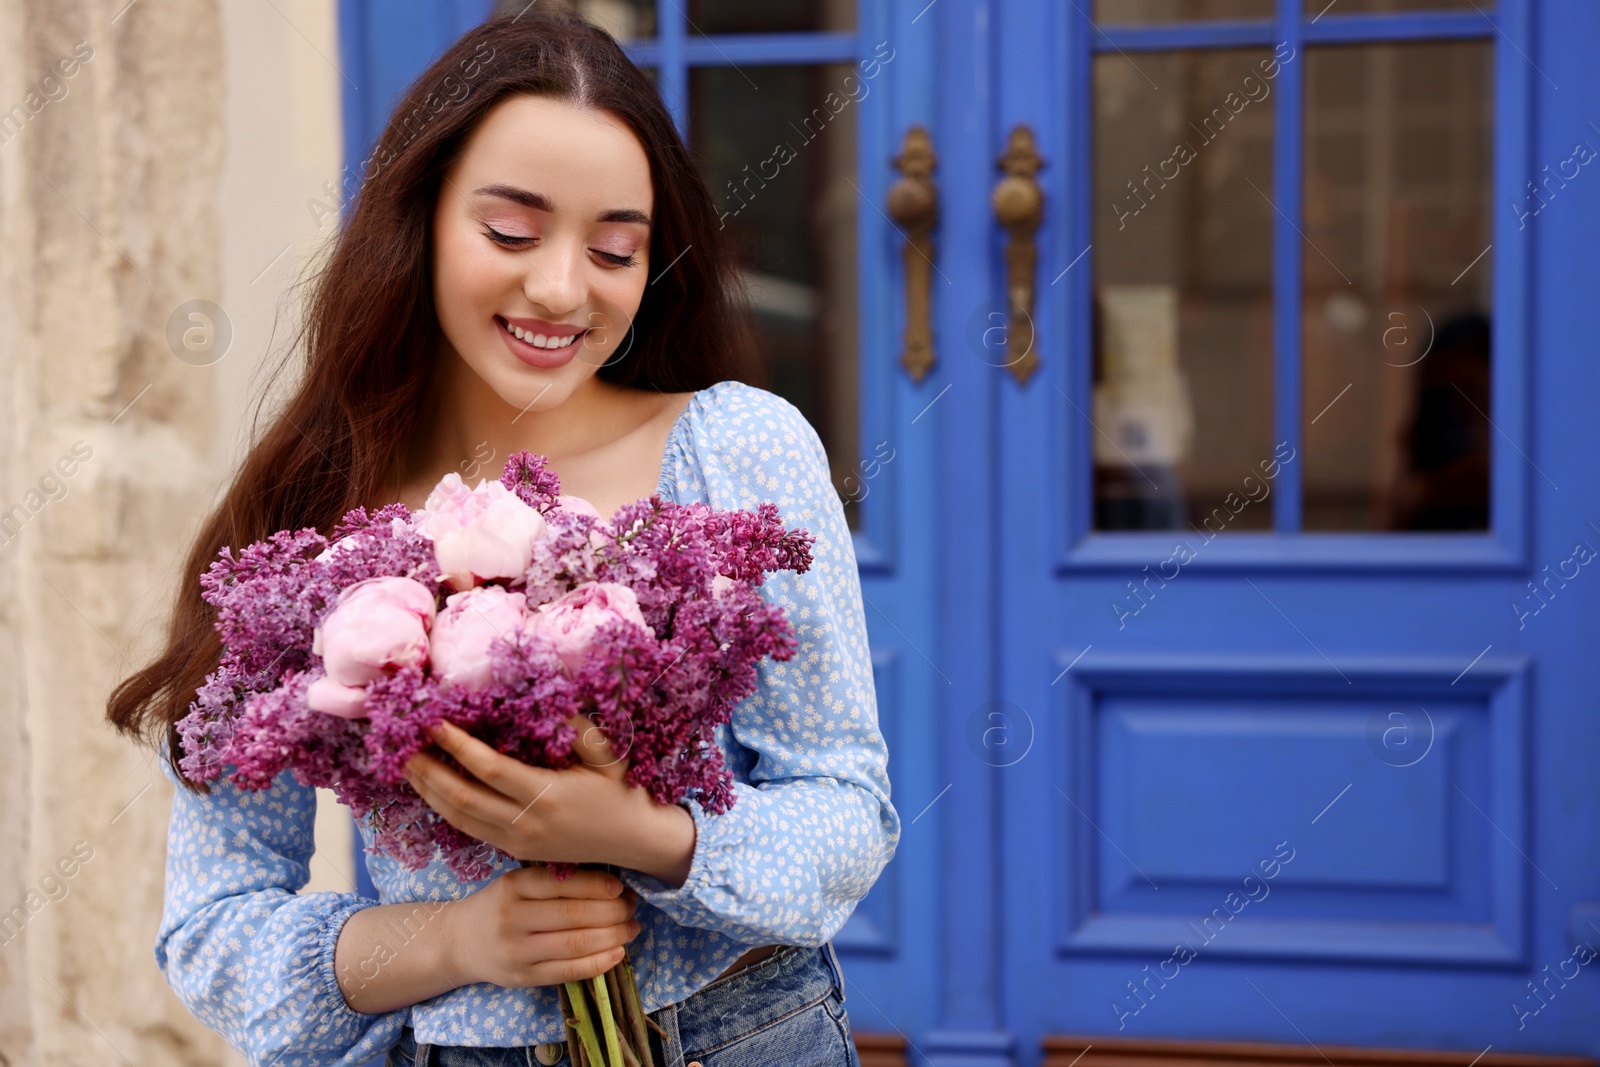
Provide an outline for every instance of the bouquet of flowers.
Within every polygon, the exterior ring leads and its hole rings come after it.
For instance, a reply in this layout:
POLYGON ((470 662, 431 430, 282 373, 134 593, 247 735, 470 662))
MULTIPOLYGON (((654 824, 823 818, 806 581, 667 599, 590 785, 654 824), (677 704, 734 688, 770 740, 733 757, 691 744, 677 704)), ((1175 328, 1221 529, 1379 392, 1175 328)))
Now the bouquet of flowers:
MULTIPOLYGON (((438 854, 461 881, 487 878, 500 851, 445 822, 411 787, 402 774, 408 759, 431 743, 428 730, 445 719, 505 754, 534 766, 561 769, 579 762, 577 723, 584 714, 629 761, 625 781, 667 804, 694 797, 713 814, 728 810, 735 793, 713 731, 755 687, 763 658, 790 659, 797 646, 788 620, 757 590, 769 572, 808 570, 812 535, 784 529, 773 503, 747 512, 665 502, 657 495, 621 507, 606 521, 583 499, 563 494, 541 456, 526 451, 510 455, 500 480, 469 488, 455 472, 441 480, 416 514, 401 504, 350 510, 327 539, 313 528, 278 532, 235 553, 225 547, 200 581, 224 650, 178 727, 184 753, 179 767, 193 782, 215 781, 232 764, 231 782, 245 790, 265 789, 286 768, 300 784, 328 788, 373 828, 374 848, 416 871, 438 854)), ((652 1064, 631 963, 626 956, 610 973, 561 990, 573 1061, 595 1067, 652 1064)), ((551 863, 560 878, 571 865, 551 863)))

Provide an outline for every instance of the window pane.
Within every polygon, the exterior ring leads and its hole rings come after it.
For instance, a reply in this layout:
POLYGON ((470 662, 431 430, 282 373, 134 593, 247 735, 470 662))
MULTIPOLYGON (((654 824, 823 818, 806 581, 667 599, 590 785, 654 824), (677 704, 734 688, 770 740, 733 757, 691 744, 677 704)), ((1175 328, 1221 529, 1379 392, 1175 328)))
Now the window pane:
POLYGON ((1490 230, 1492 155, 1492 42, 1479 40, 1310 49, 1307 54, 1303 315, 1304 527, 1319 530, 1487 529, 1489 496, 1489 315, 1493 269, 1490 230))
POLYGON ((1272 165, 1274 80, 1281 71, 1268 49, 1097 56, 1094 61, 1093 248, 1095 323, 1093 420, 1096 529, 1262 529, 1271 527, 1269 468, 1276 476, 1273 444, 1272 303, 1272 165))
POLYGON ((687 12, 691 33, 702 34, 805 32, 829 31, 852 32, 856 27, 856 0, 762 0, 758 4, 745 0, 689 0, 687 12))
POLYGON ((858 504, 876 488, 872 479, 894 452, 867 448, 858 439, 857 272, 856 111, 864 95, 855 65, 700 67, 691 70, 692 144, 711 188, 714 203, 738 251, 757 315, 758 341, 772 390, 792 401, 819 431, 831 462, 833 477, 852 527, 857 523, 858 504), (843 87, 851 75, 856 99, 843 87))
MULTIPOLYGON (((656 0, 579 0, 574 6, 584 18, 602 27, 621 43, 656 37, 656 0)), ((519 4, 526 0, 514 0, 519 4)))
POLYGON ((1094 17, 1096 22, 1106 24, 1150 24, 1208 20, 1259 19, 1274 17, 1275 0, 1094 0, 1094 17))
POLYGON ((1304 0, 1305 14, 1314 18, 1322 15, 1361 14, 1426 11, 1473 11, 1488 12, 1494 10, 1495 0, 1304 0))

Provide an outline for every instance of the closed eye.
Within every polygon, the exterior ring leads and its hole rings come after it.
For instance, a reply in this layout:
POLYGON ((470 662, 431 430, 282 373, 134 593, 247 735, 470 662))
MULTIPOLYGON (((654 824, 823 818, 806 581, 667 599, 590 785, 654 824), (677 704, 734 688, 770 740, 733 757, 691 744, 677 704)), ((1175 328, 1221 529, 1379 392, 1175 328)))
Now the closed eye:
POLYGON ((484 235, 496 243, 506 247, 519 247, 534 240, 534 238, 507 235, 486 226, 484 235))
MULTIPOLYGON (((533 242, 536 238, 507 235, 486 226, 484 235, 499 245, 509 248, 520 248, 533 242)), ((618 267, 631 267, 637 264, 636 252, 625 256, 594 249, 592 251, 604 261, 618 267)))

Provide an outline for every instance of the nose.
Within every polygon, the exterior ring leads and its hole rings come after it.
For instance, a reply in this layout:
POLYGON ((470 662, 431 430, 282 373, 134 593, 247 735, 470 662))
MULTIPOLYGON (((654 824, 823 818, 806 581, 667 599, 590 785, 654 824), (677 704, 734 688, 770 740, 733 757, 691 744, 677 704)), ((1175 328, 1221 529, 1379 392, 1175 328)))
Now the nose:
POLYGON ((525 276, 525 293, 532 302, 548 310, 553 319, 561 319, 583 306, 587 299, 587 285, 584 275, 582 242, 552 242, 540 251, 544 254, 530 258, 529 268, 525 276))

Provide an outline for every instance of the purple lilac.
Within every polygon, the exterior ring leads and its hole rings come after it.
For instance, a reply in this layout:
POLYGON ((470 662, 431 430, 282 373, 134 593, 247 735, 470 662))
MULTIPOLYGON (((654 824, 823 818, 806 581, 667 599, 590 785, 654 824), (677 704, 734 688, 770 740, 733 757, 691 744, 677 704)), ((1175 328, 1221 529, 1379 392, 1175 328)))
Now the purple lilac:
POLYGON ((694 796, 711 812, 727 811, 736 795, 714 732, 758 685, 761 661, 791 659, 798 645, 782 609, 762 598, 758 588, 770 572, 809 568, 811 534, 783 529, 776 505, 762 503, 753 513, 665 502, 657 495, 623 506, 607 521, 555 508, 560 482, 535 453, 517 452, 508 459, 501 482, 548 518, 548 536, 537 544, 527 573, 508 584, 525 591, 530 607, 548 602, 591 580, 624 584, 634 591, 650 632, 622 620, 600 628, 580 669, 569 673, 547 640, 518 629, 490 644, 493 683, 481 689, 442 684, 424 666, 399 669, 368 685, 364 719, 347 719, 313 710, 305 702, 306 687, 324 674, 321 659, 310 651, 314 629, 349 585, 378 576, 410 576, 444 596, 432 547, 403 505, 351 510, 334 530, 333 547, 314 530, 282 531, 237 553, 226 548, 201 580, 205 599, 214 606, 224 654, 179 724, 183 772, 196 781, 215 780, 232 764, 232 781, 241 789, 265 789, 286 769, 302 784, 328 788, 373 828, 374 848, 415 871, 438 855, 460 879, 485 879, 503 853, 456 830, 420 799, 401 773, 412 756, 432 745, 428 730, 442 720, 457 724, 497 750, 532 766, 561 769, 577 762, 575 717, 586 712, 629 764, 625 780, 666 804, 694 796), (717 594, 712 590, 717 575, 733 580, 717 594))

